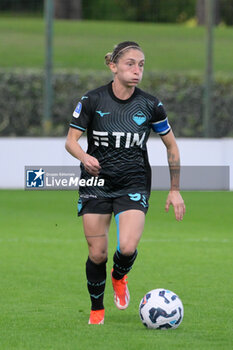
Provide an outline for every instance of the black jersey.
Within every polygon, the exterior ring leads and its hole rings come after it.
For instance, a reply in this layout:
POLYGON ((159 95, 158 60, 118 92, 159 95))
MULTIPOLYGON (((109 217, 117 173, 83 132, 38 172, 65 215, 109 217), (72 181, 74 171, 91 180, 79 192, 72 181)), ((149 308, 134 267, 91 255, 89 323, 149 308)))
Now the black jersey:
MULTIPOLYGON (((83 96, 75 109, 70 127, 78 129, 84 132, 87 130, 88 144, 88 148, 87 153, 98 159, 101 167, 99 178, 104 180, 104 186, 87 186, 79 188, 80 197, 91 198, 112 197, 116 197, 131 193, 136 193, 149 194, 150 190, 150 168, 147 155, 146 143, 150 133, 151 128, 160 135, 165 135, 171 130, 165 111, 161 102, 155 97, 136 88, 132 96, 126 100, 120 100, 113 94, 111 83, 89 92, 83 96)), ((92 177, 84 168, 83 164, 81 164, 81 178, 87 180, 92 177)))

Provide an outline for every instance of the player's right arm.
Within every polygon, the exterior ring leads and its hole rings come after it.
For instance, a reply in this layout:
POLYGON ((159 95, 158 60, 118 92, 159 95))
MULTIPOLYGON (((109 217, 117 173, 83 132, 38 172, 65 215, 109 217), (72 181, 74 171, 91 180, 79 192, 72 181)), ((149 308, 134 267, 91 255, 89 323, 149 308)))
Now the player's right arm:
POLYGON ((89 173, 94 176, 98 176, 100 169, 101 168, 97 159, 88 154, 84 151, 83 150, 78 142, 83 133, 83 131, 70 127, 68 133, 65 145, 66 150, 73 156, 78 159, 83 163, 85 170, 89 173))
POLYGON ((98 176, 101 167, 97 159, 85 152, 83 150, 78 142, 84 131, 86 131, 90 124, 92 119, 92 111, 91 104, 92 106, 91 96, 88 94, 81 98, 81 101, 77 105, 73 113, 72 121, 71 121, 69 129, 65 146, 66 150, 73 156, 79 160, 80 160, 84 167, 87 172, 94 176, 98 176))

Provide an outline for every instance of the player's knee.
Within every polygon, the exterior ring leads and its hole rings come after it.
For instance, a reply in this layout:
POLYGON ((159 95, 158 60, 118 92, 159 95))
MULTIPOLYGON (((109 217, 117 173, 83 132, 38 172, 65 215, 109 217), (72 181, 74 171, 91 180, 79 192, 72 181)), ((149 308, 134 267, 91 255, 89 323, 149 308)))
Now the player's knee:
POLYGON ((89 253, 90 259, 96 264, 100 264, 106 261, 107 259, 107 251, 103 250, 94 250, 89 253))
POLYGON ((122 255, 129 256, 133 255, 136 249, 136 246, 134 244, 130 243, 128 244, 120 244, 120 251, 122 255))

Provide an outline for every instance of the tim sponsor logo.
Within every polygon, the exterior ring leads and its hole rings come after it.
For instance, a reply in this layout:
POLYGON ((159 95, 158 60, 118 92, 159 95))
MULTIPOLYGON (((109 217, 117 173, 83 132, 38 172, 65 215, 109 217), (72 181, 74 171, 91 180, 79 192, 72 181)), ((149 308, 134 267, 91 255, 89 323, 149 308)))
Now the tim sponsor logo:
POLYGON ((93 134, 94 144, 97 146, 103 146, 108 147, 109 145, 109 136, 114 138, 113 139, 115 144, 115 148, 119 148, 124 146, 126 148, 134 147, 135 145, 141 147, 142 147, 144 139, 146 134, 145 131, 140 137, 139 133, 135 133, 127 132, 129 133, 121 132, 114 132, 110 133, 106 132, 93 130, 93 134))

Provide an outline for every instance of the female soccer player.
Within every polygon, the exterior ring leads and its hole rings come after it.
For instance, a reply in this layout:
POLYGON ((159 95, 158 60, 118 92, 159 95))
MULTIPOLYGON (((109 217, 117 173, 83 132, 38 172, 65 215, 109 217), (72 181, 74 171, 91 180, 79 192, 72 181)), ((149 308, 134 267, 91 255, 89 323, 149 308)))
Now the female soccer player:
POLYGON ((108 231, 112 213, 114 213, 117 226, 118 245, 113 258, 112 281, 114 293, 114 301, 117 308, 122 310, 128 307, 130 298, 127 282, 127 274, 131 269, 137 256, 137 247, 143 230, 150 192, 150 168, 147 155, 146 144, 151 128, 160 135, 167 149, 168 161, 170 170, 171 186, 166 203, 166 212, 173 204, 176 220, 182 220, 185 210, 184 202, 179 192, 179 174, 180 166, 179 151, 162 103, 156 98, 136 87, 142 79, 145 59, 143 52, 139 45, 134 42, 126 41, 117 45, 112 53, 106 55, 105 60, 114 77, 113 81, 106 85, 89 92, 83 96, 75 109, 66 142, 66 150, 81 161, 81 178, 84 182, 94 177, 101 181, 101 185, 91 186, 79 186, 78 215, 83 217, 83 227, 89 250, 89 254, 86 264, 87 285, 91 300, 91 308, 89 324, 103 324, 105 311, 103 302, 106 279, 106 266, 108 254, 108 231), (87 129, 88 148, 86 153, 79 144, 78 140, 87 129))

